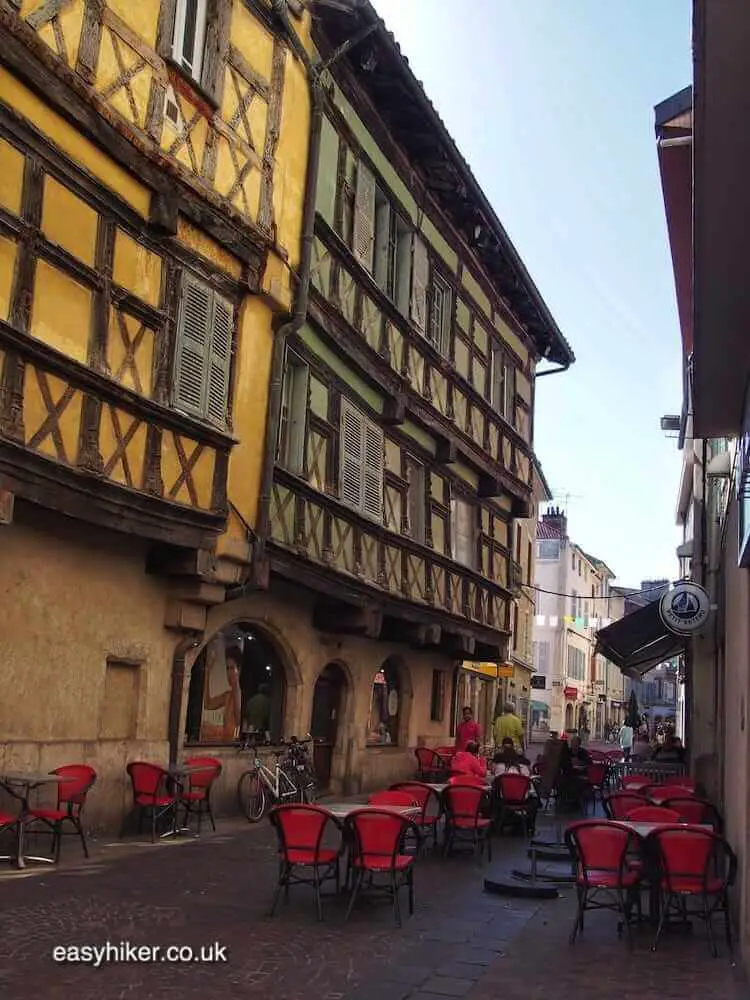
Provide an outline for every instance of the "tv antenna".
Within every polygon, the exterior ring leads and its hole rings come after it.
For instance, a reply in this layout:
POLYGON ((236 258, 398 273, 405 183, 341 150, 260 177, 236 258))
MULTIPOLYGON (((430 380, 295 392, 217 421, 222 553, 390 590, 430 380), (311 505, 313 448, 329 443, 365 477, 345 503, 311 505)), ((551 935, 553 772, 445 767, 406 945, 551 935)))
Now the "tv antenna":
POLYGON ((566 514, 569 514, 570 502, 572 500, 582 499, 583 495, 575 494, 565 489, 560 489, 558 490, 552 490, 553 502, 562 506, 566 514))

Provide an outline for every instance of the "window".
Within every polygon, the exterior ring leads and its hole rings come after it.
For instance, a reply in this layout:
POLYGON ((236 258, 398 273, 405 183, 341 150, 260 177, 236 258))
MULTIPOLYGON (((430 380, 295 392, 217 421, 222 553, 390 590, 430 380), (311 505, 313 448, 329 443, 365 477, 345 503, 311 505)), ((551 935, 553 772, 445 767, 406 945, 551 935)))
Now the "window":
POLYGON ((373 683, 367 737, 367 745, 393 745, 399 742, 399 729, 402 705, 399 664, 388 658, 376 674, 373 683))
POLYGON ((452 559, 470 568, 474 568, 476 564, 476 508, 466 501, 454 499, 451 503, 452 559))
POLYGON ((549 641, 538 641, 534 643, 534 659, 536 671, 541 674, 548 674, 549 670, 549 659, 550 645, 549 641))
POLYGON ((576 567, 576 560, 575 553, 574 551, 571 555, 571 567, 574 571, 576 567))
POLYGON ((432 670, 432 676, 431 699, 431 708, 430 715, 431 721, 442 722, 444 717, 445 697, 445 672, 441 670, 432 670))
POLYGON ((425 540, 426 504, 425 473, 424 466, 410 458, 407 458, 408 501, 407 505, 408 527, 411 538, 423 544, 425 540))
POLYGON ((201 82, 207 19, 207 0, 177 0, 173 41, 173 59, 195 80, 201 82))
POLYGON ((495 347, 492 352, 492 404, 496 412, 508 422, 513 423, 513 415, 514 377, 513 368, 508 362, 503 350, 495 347))
POLYGON ((226 425, 234 314, 232 306, 205 284, 185 274, 182 283, 175 362, 174 403, 176 408, 221 425, 226 425))
POLYGON ((579 617, 579 600, 576 591, 571 591, 571 615, 575 618, 579 617))
MULTIPOLYGON (((412 265, 412 251, 417 242, 410 229, 392 207, 388 197, 377 187, 375 191, 374 246, 372 273, 377 283, 405 316, 410 314, 410 288, 412 265)), ((420 256, 420 267, 423 272, 427 270, 428 261, 426 250, 420 256)), ((426 276, 422 281, 422 298, 426 297, 426 276)), ((421 317, 421 328, 424 329, 424 306, 421 317)))
POLYGON ((514 603, 513 608, 513 614, 512 637, 513 648, 516 652, 521 648, 519 640, 519 608, 517 603, 514 603))
POLYGON ((586 660, 584 651, 569 645, 567 659, 567 669, 568 677, 577 680, 585 680, 585 666, 586 660))
POLYGON ((560 541, 557 539, 541 539, 538 544, 538 559, 541 561, 550 561, 559 559, 560 555, 560 541))
POLYGON ((447 356, 449 347, 452 318, 452 288, 438 272, 434 271, 430 287, 429 321, 425 336, 442 355, 447 356))
POLYGON ((236 741, 241 732, 254 732, 276 744, 281 738, 286 685, 286 679, 283 664, 271 643, 257 630, 247 625, 231 625, 215 634, 200 653, 191 671, 186 724, 186 740, 193 743, 223 743, 236 741))
POLYGON ((295 354, 288 352, 286 361, 279 429, 278 462, 290 471, 298 474, 302 473, 304 466, 305 435, 308 400, 308 390, 309 370, 306 364, 295 354))
POLYGON ((340 468, 340 498, 342 502, 374 520, 383 523, 383 498, 384 442, 382 430, 367 418, 346 399, 342 399, 341 415, 340 468))

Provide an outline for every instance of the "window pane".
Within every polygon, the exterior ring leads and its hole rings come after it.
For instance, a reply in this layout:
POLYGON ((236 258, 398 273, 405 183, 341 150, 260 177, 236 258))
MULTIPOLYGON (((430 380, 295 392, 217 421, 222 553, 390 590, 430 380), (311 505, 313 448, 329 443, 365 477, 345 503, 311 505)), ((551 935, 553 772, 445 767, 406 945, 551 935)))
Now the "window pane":
POLYGON ((198 4, 200 0, 185 0, 185 26, 183 35, 182 54, 183 62, 188 69, 192 70, 195 63, 195 53, 197 33, 198 4))

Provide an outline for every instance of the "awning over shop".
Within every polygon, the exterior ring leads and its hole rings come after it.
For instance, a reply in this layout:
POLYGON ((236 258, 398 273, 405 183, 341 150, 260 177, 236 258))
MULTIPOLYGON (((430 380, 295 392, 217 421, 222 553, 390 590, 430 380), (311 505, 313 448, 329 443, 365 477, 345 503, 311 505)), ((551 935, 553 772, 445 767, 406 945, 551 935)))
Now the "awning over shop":
POLYGON ((493 662, 485 662, 463 661, 461 665, 463 670, 472 673, 478 674, 489 679, 496 679, 500 676, 499 669, 504 665, 493 662))
POLYGON ((598 631, 596 651, 617 665, 623 673, 635 672, 642 675, 658 664, 686 649, 687 637, 671 633, 664 624, 659 613, 659 602, 655 601, 626 615, 612 624, 598 631))
POLYGON ((549 706, 545 702, 537 700, 531 700, 530 705, 532 711, 538 711, 542 715, 549 715, 549 706))

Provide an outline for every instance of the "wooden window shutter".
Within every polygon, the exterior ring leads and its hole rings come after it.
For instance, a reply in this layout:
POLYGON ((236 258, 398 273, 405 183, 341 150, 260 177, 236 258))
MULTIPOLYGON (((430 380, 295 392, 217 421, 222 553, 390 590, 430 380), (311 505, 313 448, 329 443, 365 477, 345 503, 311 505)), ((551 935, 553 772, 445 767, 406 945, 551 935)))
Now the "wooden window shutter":
POLYGON ((364 416, 346 400, 342 398, 341 413, 340 471, 340 498, 342 502, 356 509, 361 509, 362 505, 363 429, 364 416))
POLYGON ((204 416, 206 401, 206 384, 205 371, 211 345, 212 293, 208 287, 186 275, 183 279, 182 285, 175 364, 174 406, 198 416, 204 416))
POLYGON ((429 281, 429 257, 426 245, 419 235, 415 233, 412 239, 412 280, 410 310, 410 318, 420 332, 425 333, 427 329, 427 292, 429 281))
POLYGON ((382 430, 376 425, 366 420, 364 424, 364 450, 362 504, 363 514, 381 523, 383 519, 384 463, 384 439, 382 430))
POLYGON ((233 310, 230 304, 215 295, 212 322, 212 342, 208 362, 207 393, 206 409, 208 418, 221 425, 227 425, 227 409, 231 360, 233 321, 233 310))
POLYGON ((352 252, 357 259, 372 273, 374 263, 374 232, 376 189, 375 177, 365 164, 359 161, 357 167, 355 197, 352 252))
POLYGON ((453 500, 452 505, 452 524, 453 558, 465 566, 474 567, 475 563, 475 536, 474 523, 475 509, 468 502, 461 500, 453 500))

